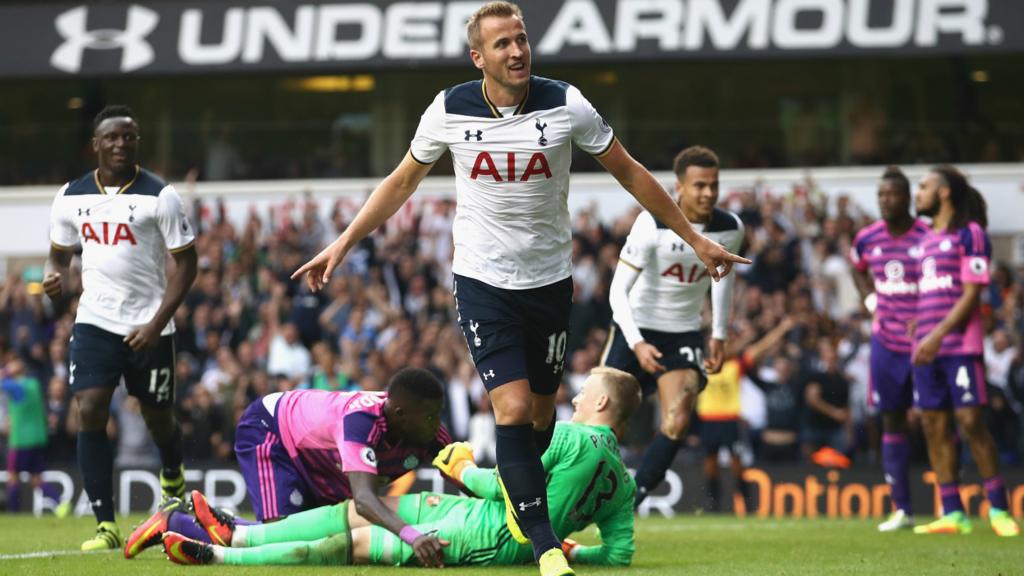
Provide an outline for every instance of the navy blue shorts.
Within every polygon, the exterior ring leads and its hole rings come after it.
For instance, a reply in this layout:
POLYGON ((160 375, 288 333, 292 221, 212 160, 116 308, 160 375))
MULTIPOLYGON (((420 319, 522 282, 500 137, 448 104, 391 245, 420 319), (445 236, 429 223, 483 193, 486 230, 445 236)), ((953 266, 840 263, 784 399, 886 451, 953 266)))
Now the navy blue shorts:
POLYGON ((905 411, 913 405, 913 396, 911 354, 895 352, 885 347, 877 338, 871 337, 871 343, 869 389, 868 400, 869 406, 876 407, 882 412, 905 411))
POLYGON ((699 435, 702 448, 707 456, 713 456, 718 454, 721 448, 726 448, 733 454, 741 454, 742 447, 739 422, 735 420, 726 421, 704 420, 700 423, 699 435))
MULTIPOLYGON (((685 369, 696 370, 699 378, 699 390, 703 390, 707 383, 707 376, 704 366, 704 348, 705 340, 702 333, 696 331, 677 333, 662 332, 648 329, 640 329, 641 334, 646 342, 656 347, 663 354, 659 360, 668 372, 685 369)), ((613 322, 601 361, 602 365, 619 369, 633 374, 638 380, 646 397, 657 391, 657 378, 665 372, 653 375, 642 369, 634 352, 628 344, 619 327, 613 322)))
POLYGON ((158 344, 150 350, 135 352, 123 341, 125 337, 88 324, 74 324, 69 349, 69 388, 74 393, 86 389, 99 387, 116 388, 123 375, 128 393, 138 398, 141 404, 151 407, 173 406, 175 394, 175 352, 173 335, 162 336, 158 344))
POLYGON ((276 417, 268 411, 265 402, 276 403, 281 394, 272 394, 255 401, 246 409, 238 423, 234 448, 239 468, 245 481, 249 498, 258 521, 262 522, 280 518, 309 509, 316 505, 302 475, 290 457, 281 440, 276 417))
POLYGON ((500 289, 471 278, 454 275, 454 292, 460 326, 481 379, 488 391, 513 380, 528 379, 532 393, 540 395, 551 395, 556 393, 560 384, 564 365, 572 302, 573 284, 571 277, 543 287, 519 290, 500 289))

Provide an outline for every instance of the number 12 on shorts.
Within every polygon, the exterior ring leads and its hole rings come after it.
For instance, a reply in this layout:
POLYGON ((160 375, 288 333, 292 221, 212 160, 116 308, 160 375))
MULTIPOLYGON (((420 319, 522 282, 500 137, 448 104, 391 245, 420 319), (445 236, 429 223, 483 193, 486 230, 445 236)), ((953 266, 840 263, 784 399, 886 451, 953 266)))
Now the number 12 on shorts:
POLYGON ((149 389, 149 393, 155 396, 155 400, 157 403, 165 401, 169 399, 171 388, 170 389, 171 370, 167 367, 162 368, 155 368, 151 370, 151 375, 149 389))

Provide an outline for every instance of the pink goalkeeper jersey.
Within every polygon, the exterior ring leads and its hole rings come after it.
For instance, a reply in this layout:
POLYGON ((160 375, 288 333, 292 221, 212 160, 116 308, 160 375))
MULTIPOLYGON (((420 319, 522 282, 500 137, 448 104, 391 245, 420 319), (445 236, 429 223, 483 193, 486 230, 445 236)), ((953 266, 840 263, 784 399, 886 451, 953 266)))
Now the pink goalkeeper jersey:
POLYGON ((383 411, 387 397, 386 392, 332 392, 320 390, 300 390, 285 392, 277 403, 275 413, 283 444, 320 501, 332 503, 351 498, 351 491, 346 472, 361 472, 374 474, 391 481, 424 463, 429 463, 441 448, 451 442, 447 430, 441 426, 433 443, 429 446, 405 445, 402 441, 391 445, 386 438, 387 424, 383 411))
POLYGON ((855 238, 851 250, 851 260, 858 271, 864 272, 870 270, 873 278, 877 304, 874 317, 873 332, 878 341, 888 349, 898 353, 909 354, 912 349, 912 339, 907 333, 908 325, 916 314, 919 262, 917 255, 917 248, 921 240, 929 231, 928 224, 916 218, 909 230, 896 238, 889 233, 885 221, 880 220, 862 229, 855 238))
MULTIPOLYGON (((918 343, 942 321, 963 294, 963 285, 967 283, 987 285, 989 281, 991 245, 988 235, 976 222, 969 222, 967 226, 957 230, 937 232, 932 230, 922 239, 919 256, 921 276, 919 280, 916 336, 918 343)), ((980 310, 976 308, 965 325, 950 332, 943 340, 938 354, 942 356, 965 355, 981 355, 983 351, 983 335, 980 310)))

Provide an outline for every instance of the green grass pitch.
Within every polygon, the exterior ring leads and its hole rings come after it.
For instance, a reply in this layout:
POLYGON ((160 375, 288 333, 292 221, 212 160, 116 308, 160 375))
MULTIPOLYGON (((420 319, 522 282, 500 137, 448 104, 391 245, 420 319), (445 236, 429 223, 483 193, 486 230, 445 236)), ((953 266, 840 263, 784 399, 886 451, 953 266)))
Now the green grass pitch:
MULTIPOLYGON (((1024 538, 1001 539, 995 536, 984 520, 974 518, 974 533, 967 536, 916 536, 907 532, 883 535, 875 532, 875 521, 847 520, 742 519, 710 515, 696 516, 688 515, 670 519, 654 518, 637 521, 637 551, 632 568, 579 567, 578 574, 624 574, 640 576, 683 575, 817 575, 828 574, 941 575, 1024 575, 1024 538)), ((78 543, 92 532, 92 518, 58 520, 50 516, 39 519, 23 515, 0 515, 0 576, 67 575, 82 576, 155 575, 283 574, 385 575, 438 573, 422 569, 366 567, 277 567, 255 568, 177 566, 166 561, 160 549, 149 549, 133 561, 126 561, 119 552, 84 554, 75 552, 78 543)), ((459 576, 537 574, 536 567, 521 567, 445 569, 459 576)), ((123 531, 141 518, 118 521, 123 531)), ((594 532, 580 534, 581 542, 594 542, 594 532)))

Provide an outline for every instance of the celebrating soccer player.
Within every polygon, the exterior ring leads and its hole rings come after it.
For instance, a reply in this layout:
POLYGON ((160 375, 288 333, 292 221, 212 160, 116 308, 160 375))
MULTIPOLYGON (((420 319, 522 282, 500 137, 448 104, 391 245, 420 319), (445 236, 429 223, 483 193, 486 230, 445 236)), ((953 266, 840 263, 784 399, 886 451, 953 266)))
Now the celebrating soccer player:
POLYGON ((858 287, 865 299, 865 306, 874 316, 871 341, 869 402, 881 411, 883 428, 882 451, 885 478, 890 486, 894 510, 887 520, 877 527, 880 532, 889 532, 913 526, 910 498, 908 466, 910 451, 907 435, 906 415, 913 402, 910 355, 913 344, 907 330, 916 309, 918 270, 916 248, 928 231, 927 223, 910 215, 911 192, 909 180, 898 167, 888 167, 883 174, 877 192, 881 220, 861 230, 854 239, 851 255, 858 287))
MULTIPOLYGON (((642 384, 645 395, 658 391, 661 416, 660 430, 651 443, 637 472, 637 505, 663 480, 686 434, 697 396, 707 383, 706 371, 717 372, 722 368, 733 290, 733 276, 713 285, 700 257, 651 212, 643 212, 637 218, 622 249, 609 292, 613 321, 602 363, 634 374, 642 384), (710 285, 712 298, 712 328, 707 360, 701 323, 701 311, 710 285)), ((719 163, 717 155, 706 147, 692 146, 679 153, 674 162, 679 207, 689 221, 711 239, 734 252, 739 250, 744 238, 743 225, 735 214, 716 208, 719 194, 719 163)))
MULTIPOLYGON (((451 440, 439 419, 444 395, 442 383, 428 370, 407 367, 393 375, 386 392, 333 392, 318 390, 302 390, 270 394, 250 404, 237 426, 235 450, 257 520, 270 521, 324 505, 350 500, 361 517, 390 531, 409 545, 423 566, 437 565, 441 559, 441 545, 436 536, 415 530, 385 506, 375 491, 380 484, 394 480, 428 461, 451 440)), ((165 531, 176 531, 197 539, 224 542, 196 526, 181 507, 162 508, 133 532, 124 551, 127 558, 159 542, 165 531)))
POLYGON ((447 149, 452 153, 456 176, 457 209, 454 224, 454 285, 459 320, 478 371, 488 391, 495 415, 498 468, 505 492, 510 531, 519 543, 531 542, 543 576, 572 574, 550 525, 541 457, 553 434, 555 398, 563 369, 572 296, 570 220, 567 199, 572 144, 591 154, 644 206, 695 250, 704 269, 716 279, 727 274, 734 262, 746 262, 695 230, 654 177, 625 151, 608 125, 578 89, 566 83, 531 75, 531 48, 519 6, 501 1, 486 4, 469 18, 467 33, 472 61, 484 77, 440 91, 423 115, 407 156, 373 192, 348 228, 333 243, 294 273, 293 279, 304 275, 311 289, 320 290, 350 249, 397 211, 447 149))
POLYGON ((1020 529, 1009 513, 1006 489, 999 473, 997 449, 983 420, 981 407, 986 401, 981 318, 979 310, 980 293, 990 279, 991 244, 985 229, 987 225, 987 205, 980 192, 971 186, 964 175, 953 166, 937 166, 920 180, 916 198, 917 214, 932 217, 932 225, 916 251, 920 261, 914 350, 912 354, 914 387, 917 407, 921 408, 930 461, 938 481, 944 516, 930 524, 914 527, 917 534, 962 534, 971 532, 971 524, 964 511, 958 484, 954 442, 948 433, 954 414, 984 481, 990 506, 988 520, 998 536, 1017 536, 1020 529))
MULTIPOLYGON (((641 399, 639 384, 630 374, 611 368, 596 368, 574 400, 573 421, 556 423, 551 445, 542 457, 555 532, 563 538, 596 523, 603 542, 597 546, 582 546, 569 539, 562 542, 562 550, 576 563, 624 566, 630 564, 635 550, 632 507, 635 485, 619 454, 618 440, 641 399)), ((227 547, 208 545, 168 532, 163 545, 170 561, 186 564, 218 563, 240 565, 286 564, 312 564, 329 565, 360 564, 419 565, 411 548, 397 537, 351 513, 344 504, 303 512, 276 523, 254 526, 236 526, 227 518, 210 514, 202 496, 194 492, 197 518, 212 532, 222 534, 227 547)), ((467 443, 455 443, 442 450, 433 462, 441 471, 478 497, 426 493, 387 498, 387 503, 403 519, 422 532, 435 532, 444 543, 444 566, 522 564, 532 558, 529 548, 514 542, 506 526, 502 493, 494 470, 477 468, 467 443)))
POLYGON ((107 106, 95 117, 92 147, 98 158, 98 168, 61 187, 53 203, 50 221, 49 272, 44 280, 44 290, 55 303, 60 301, 70 262, 78 245, 81 249, 83 292, 79 302, 69 350, 69 385, 78 405, 80 426, 77 439, 78 462, 85 488, 98 524, 95 536, 80 546, 85 551, 119 548, 123 542, 114 518, 113 497, 113 449, 106 432, 111 397, 123 376, 128 392, 139 399, 142 415, 158 448, 162 464, 160 479, 164 499, 183 496, 185 488, 181 430, 173 414, 175 385, 174 314, 196 277, 197 263, 194 235, 177 192, 160 178, 137 165, 140 129, 132 111, 125 106, 107 106), (175 263, 170 278, 165 278, 165 255, 169 250, 175 263))

